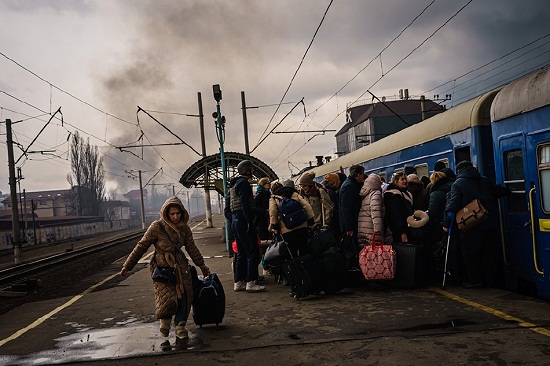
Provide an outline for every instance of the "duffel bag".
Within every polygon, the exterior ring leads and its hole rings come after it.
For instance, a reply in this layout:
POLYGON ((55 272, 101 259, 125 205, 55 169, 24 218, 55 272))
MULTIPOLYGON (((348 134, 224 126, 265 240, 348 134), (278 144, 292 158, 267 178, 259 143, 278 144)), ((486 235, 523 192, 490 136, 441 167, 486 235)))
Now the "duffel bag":
POLYGON ((280 237, 274 236, 272 241, 270 245, 266 249, 264 256, 264 264, 271 266, 280 266, 283 262, 292 258, 291 252, 289 250, 286 242, 280 237))

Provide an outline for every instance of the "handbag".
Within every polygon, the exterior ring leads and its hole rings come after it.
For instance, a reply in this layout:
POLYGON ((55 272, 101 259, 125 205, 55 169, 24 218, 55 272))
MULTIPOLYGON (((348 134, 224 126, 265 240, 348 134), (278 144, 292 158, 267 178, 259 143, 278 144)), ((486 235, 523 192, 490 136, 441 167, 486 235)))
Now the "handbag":
POLYGON ((359 271, 358 264, 358 246, 355 236, 348 236, 346 232, 344 232, 341 237, 338 244, 338 248, 343 252, 346 262, 346 267, 348 271, 359 271))
POLYGON ((176 268, 167 266, 160 267, 155 265, 155 267, 153 271, 152 276, 153 281, 157 282, 170 284, 174 285, 176 282, 176 268))
POLYGON ((396 266, 396 254, 392 246, 393 245, 384 245, 381 237, 378 246, 376 243, 376 236, 373 232, 371 244, 364 247, 359 254, 359 265, 366 280, 390 280, 394 278, 396 266))
POLYGON ((459 231, 466 232, 486 221, 489 217, 489 213, 484 207, 479 199, 475 198, 469 203, 465 207, 458 211, 455 217, 459 231))
POLYGON ((282 264, 283 262, 292 258, 291 252, 288 248, 287 243, 281 238, 275 235, 274 235, 271 243, 266 249, 264 256, 264 264, 271 266, 277 266, 282 264))

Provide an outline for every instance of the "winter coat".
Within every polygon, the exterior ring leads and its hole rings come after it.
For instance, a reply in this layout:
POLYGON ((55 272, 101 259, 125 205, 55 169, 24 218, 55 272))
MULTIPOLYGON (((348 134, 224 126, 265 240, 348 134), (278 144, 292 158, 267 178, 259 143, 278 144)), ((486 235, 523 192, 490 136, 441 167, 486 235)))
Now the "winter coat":
POLYGON ((189 215, 178 197, 172 196, 165 201, 160 212, 160 220, 164 226, 164 231, 158 219, 151 224, 142 238, 137 244, 125 262, 124 267, 130 272, 151 246, 155 245, 155 252, 150 261, 150 272, 153 273, 155 264, 159 266, 177 267, 177 281, 175 285, 153 281, 155 294, 155 315, 157 319, 167 319, 176 314, 178 301, 185 292, 187 305, 186 309, 187 313, 185 319, 188 317, 193 299, 192 280, 189 264, 187 260, 180 252, 175 250, 174 243, 180 248, 184 248, 196 266, 204 266, 204 260, 193 239, 192 233, 188 223, 189 215), (169 206, 178 206, 182 213, 181 220, 176 224, 172 223, 168 214, 169 206))
POLYGON ((303 197, 298 194, 294 188, 286 187, 282 187, 272 194, 269 203, 270 228, 278 230, 281 235, 300 228, 305 228, 314 224, 314 214, 311 206, 303 197), (294 199, 299 202, 307 217, 308 221, 292 229, 286 228, 283 221, 279 216, 279 210, 280 200, 286 197, 294 199))
POLYGON ((381 190, 381 181, 379 176, 375 174, 371 174, 365 180, 361 189, 360 194, 362 201, 361 207, 358 216, 358 243, 360 248, 371 243, 373 233, 378 232, 381 236, 376 239, 379 240, 383 239, 385 230, 384 229, 384 221, 385 207, 381 190))
POLYGON ((357 181, 356 177, 349 176, 342 184, 340 188, 339 195, 340 228, 342 232, 352 231, 357 233, 358 225, 358 216, 361 205, 361 199, 359 193, 363 184, 357 181))
POLYGON ((489 220, 488 220, 473 228, 468 232, 477 232, 487 230, 496 230, 498 226, 498 207, 496 203, 496 197, 493 196, 493 189, 492 185, 486 177, 481 175, 477 169, 472 166, 468 166, 459 172, 455 181, 451 186, 450 195, 445 208, 444 222, 443 226, 448 228, 450 224, 450 218, 447 214, 448 211, 454 215, 461 209, 474 199, 479 198, 482 204, 489 211, 489 220))
POLYGON ((405 189, 400 189, 392 183, 388 187, 384 195, 384 201, 386 208, 386 212, 385 217, 387 226, 390 228, 393 236, 394 242, 401 242, 401 236, 404 232, 411 239, 411 231, 410 231, 406 221, 409 216, 413 214, 413 207, 412 209, 413 199, 412 194, 405 189))
POLYGON ((429 226, 441 226, 443 219, 447 198, 446 199, 447 194, 451 189, 452 183, 453 185, 453 180, 447 177, 443 177, 432 185, 429 198, 429 203, 427 211, 429 218, 429 226))
POLYGON ((314 216, 314 220, 315 224, 322 226, 329 226, 332 222, 334 206, 327 191, 322 187, 316 184, 307 192, 301 188, 299 194, 310 204, 313 210, 314 216))
POLYGON ((428 204, 428 200, 429 200, 427 191, 422 181, 418 180, 409 180, 408 183, 407 190, 412 194, 413 198, 413 210, 420 210, 424 211, 427 210, 428 204))
POLYGON ((271 194, 269 191, 264 189, 263 187, 259 186, 256 193, 254 197, 255 205, 255 212, 256 216, 255 221, 255 226, 258 236, 260 240, 269 240, 271 236, 269 233, 269 201, 271 194))

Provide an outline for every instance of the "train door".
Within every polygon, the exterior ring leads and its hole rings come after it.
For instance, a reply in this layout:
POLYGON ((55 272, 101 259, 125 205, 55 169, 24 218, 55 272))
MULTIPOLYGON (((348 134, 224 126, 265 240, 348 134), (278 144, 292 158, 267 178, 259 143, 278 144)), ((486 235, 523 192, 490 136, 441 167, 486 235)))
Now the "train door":
POLYGON ((510 190, 511 194, 500 202, 504 203, 500 207, 502 211, 502 228, 504 236, 503 251, 504 263, 507 269, 506 286, 515 291, 528 284, 530 288, 534 288, 535 277, 531 257, 532 249, 530 227, 530 214, 528 208, 528 188, 529 184, 525 178, 530 176, 526 170, 525 141, 524 136, 520 134, 510 137, 499 139, 499 147, 498 156, 501 160, 499 176, 499 181, 510 190))
POLYGON ((532 265, 537 274, 537 287, 538 295, 543 298, 550 299, 550 130, 527 134, 527 153, 529 157, 535 157, 529 160, 529 164, 532 164, 532 173, 529 177, 529 201, 531 209, 530 228, 532 232, 533 254, 532 261, 532 265))

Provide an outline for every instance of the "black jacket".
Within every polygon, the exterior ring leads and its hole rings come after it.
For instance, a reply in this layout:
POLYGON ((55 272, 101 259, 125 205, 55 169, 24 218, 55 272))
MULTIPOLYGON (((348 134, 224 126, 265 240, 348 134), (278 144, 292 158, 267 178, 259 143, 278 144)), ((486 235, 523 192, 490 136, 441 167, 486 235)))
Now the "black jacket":
POLYGON ((255 226, 260 240, 267 240, 271 238, 268 228, 269 228, 269 201, 271 194, 268 190, 258 190, 254 196, 255 204, 255 214, 256 212, 255 226))
POLYGON ((439 180, 432 186, 429 197, 429 203, 427 211, 430 219, 429 224, 432 225, 441 225, 443 221, 447 199, 447 193, 450 192, 453 181, 451 178, 445 177, 439 180))
POLYGON ((488 230, 496 230, 498 227, 498 207, 496 202, 496 198, 493 194, 493 190, 492 185, 486 177, 481 175, 475 167, 469 166, 459 172, 455 181, 451 187, 450 196, 446 203, 443 227, 449 228, 450 222, 449 212, 455 215, 461 209, 474 199, 479 198, 482 204, 489 211, 489 220, 482 223, 471 230, 473 232, 488 230))

